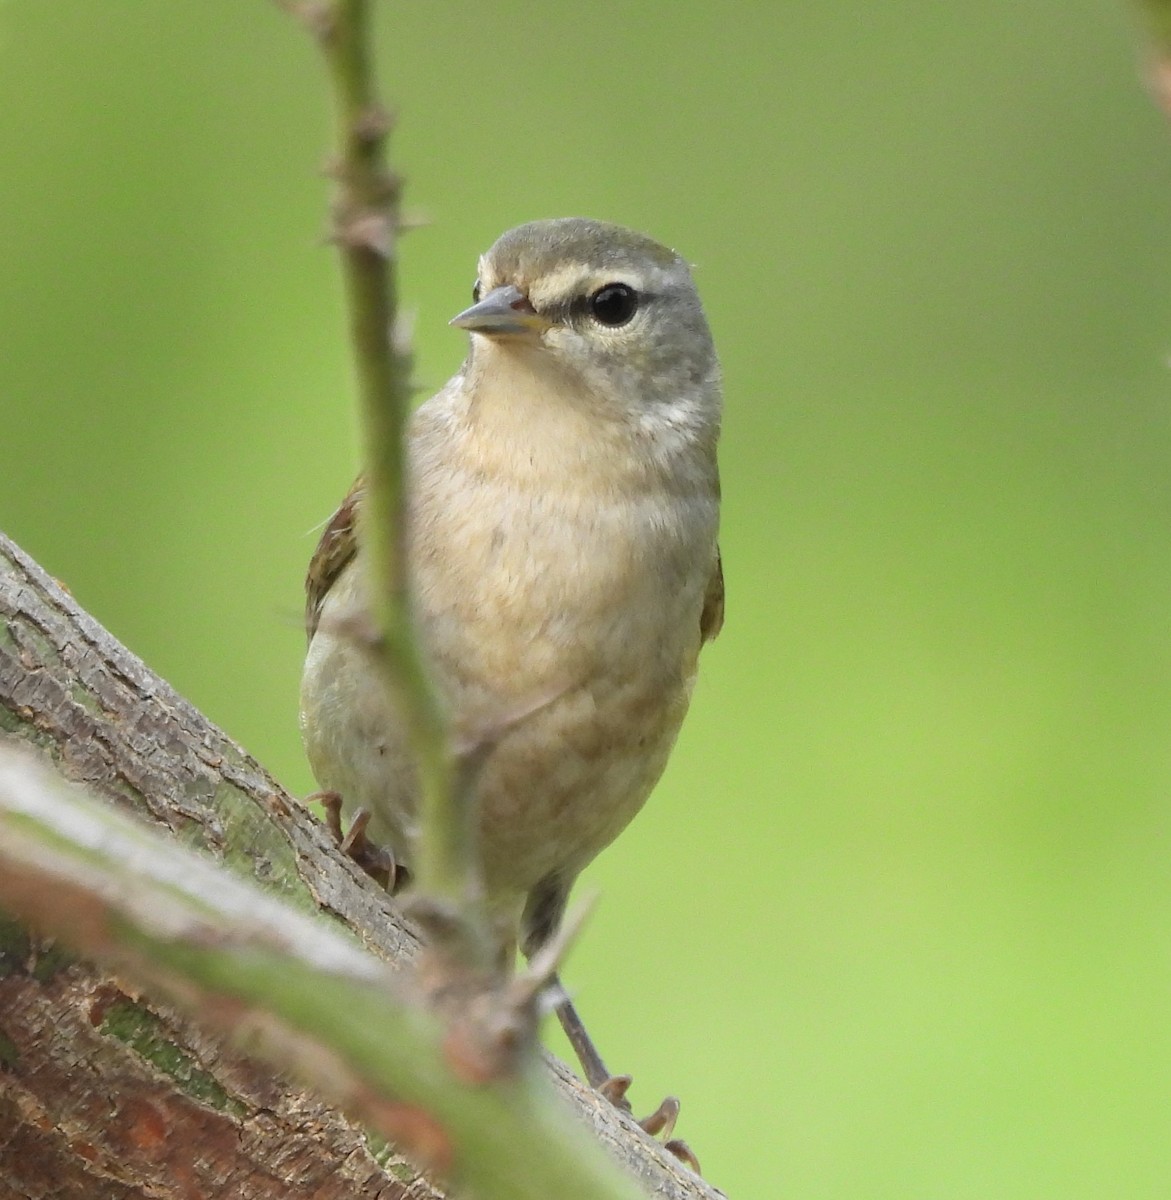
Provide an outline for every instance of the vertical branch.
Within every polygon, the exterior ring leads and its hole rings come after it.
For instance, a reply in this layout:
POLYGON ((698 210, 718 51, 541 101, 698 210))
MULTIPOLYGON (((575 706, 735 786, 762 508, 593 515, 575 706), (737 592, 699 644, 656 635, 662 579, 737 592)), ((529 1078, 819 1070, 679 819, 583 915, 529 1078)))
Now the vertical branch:
POLYGON ((423 893, 447 905, 458 905, 475 943, 478 930, 478 878, 470 839, 467 786, 453 756, 445 714, 429 676, 411 606, 405 536, 407 513, 405 434, 409 412, 411 357, 394 335, 397 296, 396 267, 401 179, 385 165, 385 144, 393 122, 378 98, 373 61, 370 0, 322 0, 321 4, 300 6, 298 12, 316 35, 326 58, 335 94, 337 155, 333 168, 337 189, 332 208, 332 237, 340 251, 354 351, 366 469, 365 495, 358 531, 367 572, 374 635, 371 648, 407 725, 418 773, 421 838, 413 868, 423 893))

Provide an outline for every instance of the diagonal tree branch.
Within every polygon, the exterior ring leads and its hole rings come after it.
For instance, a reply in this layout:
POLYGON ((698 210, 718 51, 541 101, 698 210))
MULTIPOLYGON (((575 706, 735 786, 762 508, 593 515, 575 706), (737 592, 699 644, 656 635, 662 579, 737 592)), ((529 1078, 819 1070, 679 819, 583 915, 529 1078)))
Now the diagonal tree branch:
POLYGON ((10 751, 0 753, 0 903, 87 954, 108 962, 141 986, 163 990, 188 1009, 285 1068, 291 1067, 420 1162, 482 1197, 638 1200, 638 1189, 567 1123, 546 1079, 536 1077, 478 1088, 461 1079, 453 1035, 404 990, 404 980, 337 930, 226 874, 222 868, 61 784, 45 769, 10 751))
MULTIPOLYGON (((130 1195, 184 1197, 195 1170, 206 1195, 220 1187, 246 1198, 302 1194, 428 1198, 436 1195, 395 1153, 307 1091, 294 1087, 173 1013, 153 991, 142 995, 120 977, 64 957, 56 946, 9 922, 0 926, 0 1176, 10 1181, 25 1171, 30 1181, 18 1194, 121 1200, 130 1195)), ((235 744, 119 643, 22 552, 0 534, 0 741, 33 744, 69 779, 83 782, 116 806, 216 859, 240 878, 253 880, 303 912, 324 911, 347 927, 393 970, 413 959, 418 945, 389 898, 337 851, 323 827, 235 744)), ((717 1194, 653 1143, 630 1120, 576 1082, 564 1067, 553 1063, 558 1088, 605 1147, 654 1196, 714 1200, 717 1194)))

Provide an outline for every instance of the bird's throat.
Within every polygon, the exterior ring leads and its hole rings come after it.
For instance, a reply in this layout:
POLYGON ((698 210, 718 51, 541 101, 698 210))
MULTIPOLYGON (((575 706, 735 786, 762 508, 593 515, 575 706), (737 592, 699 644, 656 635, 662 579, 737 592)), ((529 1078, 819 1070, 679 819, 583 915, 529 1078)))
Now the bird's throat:
POLYGON ((489 343, 477 349, 476 359, 467 373, 462 391, 460 454, 469 468, 488 475, 502 475, 517 483, 523 480, 542 487, 607 492, 627 481, 635 488, 646 473, 646 460, 631 437, 630 425, 612 405, 586 388, 582 381, 535 347, 489 343))

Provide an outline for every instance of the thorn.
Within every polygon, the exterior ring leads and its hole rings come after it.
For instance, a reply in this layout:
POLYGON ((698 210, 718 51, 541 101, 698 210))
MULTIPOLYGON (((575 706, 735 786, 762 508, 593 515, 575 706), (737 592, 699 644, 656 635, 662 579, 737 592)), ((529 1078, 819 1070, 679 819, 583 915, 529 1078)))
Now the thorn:
POLYGON ((397 313, 390 331, 390 341, 393 352, 401 358, 410 358, 412 353, 412 341, 417 318, 417 309, 397 313))
POLYGON ((329 240, 350 250, 363 249, 371 251, 383 258, 390 258, 393 240, 391 221, 385 213, 370 209, 354 214, 336 218, 329 240))
POLYGON ((334 28, 334 20, 329 5, 319 0, 275 0, 278 7, 303 25, 315 39, 323 43, 331 36, 334 28))
POLYGON ((394 127, 395 117, 393 113, 378 103, 373 103, 357 115, 353 123, 352 132, 358 140, 368 145, 376 144, 386 137, 394 127))
POLYGON ((556 1011, 561 1004, 571 998, 566 988, 558 981, 560 986, 552 985, 541 991, 536 998, 537 1017, 543 1019, 556 1011))
POLYGON ((422 210, 408 212, 400 216, 398 222, 399 232, 408 233, 414 230, 430 227, 433 222, 431 216, 422 210))
POLYGON ((563 920, 556 933, 533 956, 526 969, 517 974, 511 986, 514 1002, 519 1006, 531 1004, 547 989, 579 936, 597 904, 598 893, 585 896, 563 920))
POLYGON ((316 38, 320 45, 324 46, 333 39, 337 26, 337 21, 332 7, 323 0, 304 0, 301 7, 303 11, 302 19, 312 35, 316 38))
POLYGON ((529 1044, 532 1033, 532 1023, 514 1010, 492 1006, 489 998, 487 1007, 473 1005, 467 1019, 457 1019, 449 1026, 442 1045, 445 1060, 454 1073, 467 1084, 481 1085, 515 1074, 522 1049, 529 1044))

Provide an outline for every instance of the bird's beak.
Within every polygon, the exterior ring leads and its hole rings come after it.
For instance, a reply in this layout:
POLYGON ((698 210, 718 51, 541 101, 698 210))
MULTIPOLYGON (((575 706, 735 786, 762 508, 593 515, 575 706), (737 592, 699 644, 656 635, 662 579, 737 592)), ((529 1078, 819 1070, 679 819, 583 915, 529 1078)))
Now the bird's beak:
POLYGON ((549 327, 551 322, 535 312, 527 297, 515 285, 503 285, 495 288, 473 305, 456 316, 448 323, 452 326, 488 336, 517 335, 537 333, 549 327))

